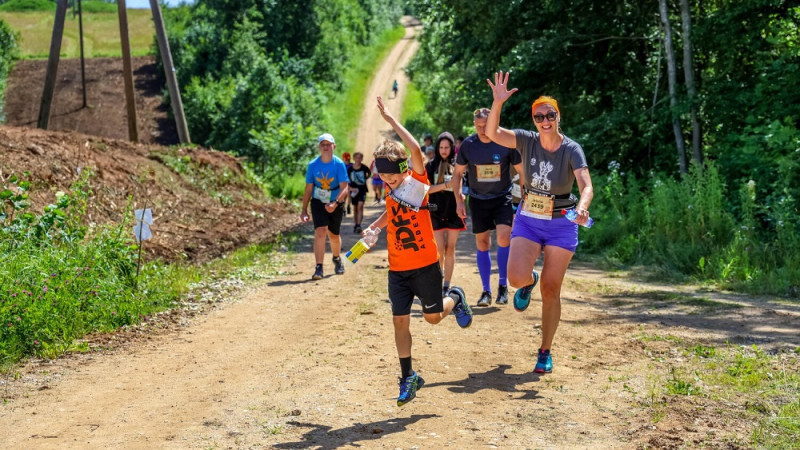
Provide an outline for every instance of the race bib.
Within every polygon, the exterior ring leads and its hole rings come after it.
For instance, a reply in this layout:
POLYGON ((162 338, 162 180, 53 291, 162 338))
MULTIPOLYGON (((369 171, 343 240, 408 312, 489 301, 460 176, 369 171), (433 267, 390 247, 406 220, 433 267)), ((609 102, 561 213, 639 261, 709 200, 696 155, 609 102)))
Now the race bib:
POLYGON ((452 178, 452 175, 444 175, 444 182, 446 186, 447 186, 445 190, 453 192, 452 191, 452 185, 449 184, 452 178))
POLYGON ((512 183, 512 188, 511 192, 513 197, 516 198, 521 198, 522 196, 521 188, 519 184, 518 183, 514 183, 513 185, 512 183))
POLYGON ((417 212, 423 203, 430 186, 415 179, 411 176, 407 176, 397 189, 392 190, 389 194, 394 200, 403 205, 411 208, 417 212))
POLYGON ((552 217, 554 209, 554 195, 532 192, 528 192, 525 197, 523 202, 521 214, 530 217, 548 220, 552 220, 552 217))
POLYGON ((476 165, 476 176, 478 182, 496 182, 501 180, 501 166, 498 164, 487 164, 483 165, 476 165))
POLYGON ((313 192, 312 197, 324 203, 329 203, 331 200, 331 194, 332 194, 331 190, 323 189, 315 186, 313 192))
POLYGON ((351 198, 355 198, 358 196, 359 192, 359 190, 357 189, 353 189, 351 188, 349 192, 350 192, 350 196, 351 198))

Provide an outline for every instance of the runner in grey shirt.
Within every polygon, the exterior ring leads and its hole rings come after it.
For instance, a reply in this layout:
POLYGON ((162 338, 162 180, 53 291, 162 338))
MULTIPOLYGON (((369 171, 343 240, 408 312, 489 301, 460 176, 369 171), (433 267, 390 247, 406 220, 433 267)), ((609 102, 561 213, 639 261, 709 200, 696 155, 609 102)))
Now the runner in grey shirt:
POLYGON ((513 286, 520 286, 514 297, 514 308, 521 312, 529 306, 531 294, 539 279, 539 274, 532 269, 540 254, 544 252, 541 289, 542 305, 542 338, 534 373, 548 373, 552 371, 552 359, 550 351, 561 313, 560 292, 565 273, 578 244, 578 225, 586 223, 589 217, 588 209, 593 197, 593 187, 584 153, 580 145, 563 134, 560 129, 561 115, 557 101, 550 97, 540 97, 532 103, 532 116, 537 132, 522 130, 509 130, 499 126, 500 114, 503 104, 517 89, 507 90, 508 76, 502 72, 495 73, 494 82, 487 80, 493 91, 493 105, 486 124, 486 134, 497 144, 517 148, 523 156, 523 178, 526 191, 517 211, 511 238, 508 279, 513 286), (575 224, 562 217, 561 210, 574 207, 578 215, 575 224), (570 193, 576 180, 580 193, 579 199, 570 193))
MULTIPOLYGON (((499 277, 496 304, 503 305, 508 302, 507 277, 507 266, 512 225, 514 218, 512 195, 511 166, 521 173, 522 167, 519 153, 512 147, 503 146, 491 141, 485 133, 486 121, 490 111, 486 107, 474 111, 474 125, 477 132, 463 141, 456 158, 456 165, 453 177, 455 184, 453 188, 456 192, 460 192, 463 172, 468 168, 469 202, 472 224, 472 231, 475 236, 477 249, 476 260, 483 287, 483 291, 476 306, 490 306, 492 297, 491 284, 491 230, 496 229, 497 239, 497 260, 499 277)), ((466 208, 462 196, 456 196, 457 212, 461 218, 466 218, 466 208)))

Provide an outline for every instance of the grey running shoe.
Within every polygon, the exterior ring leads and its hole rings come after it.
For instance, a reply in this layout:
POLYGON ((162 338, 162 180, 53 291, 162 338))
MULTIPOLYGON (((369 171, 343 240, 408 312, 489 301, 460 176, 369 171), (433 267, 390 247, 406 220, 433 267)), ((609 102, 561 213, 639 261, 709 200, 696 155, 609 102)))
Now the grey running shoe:
POLYGON ((335 268, 335 274, 339 275, 344 274, 345 269, 341 259, 340 257, 335 257, 334 256, 333 261, 335 268))
POLYGON ((323 278, 323 265, 321 264, 317 264, 315 268, 315 271, 312 277, 312 280, 319 280, 323 278))
POLYGON ((481 307, 485 307, 490 306, 492 300, 491 299, 491 292, 489 291, 483 291, 480 298, 477 303, 477 306, 481 307))
POLYGON ((506 305, 508 302, 508 290, 507 286, 503 285, 499 285, 498 288, 498 293, 495 302, 498 305, 506 305))

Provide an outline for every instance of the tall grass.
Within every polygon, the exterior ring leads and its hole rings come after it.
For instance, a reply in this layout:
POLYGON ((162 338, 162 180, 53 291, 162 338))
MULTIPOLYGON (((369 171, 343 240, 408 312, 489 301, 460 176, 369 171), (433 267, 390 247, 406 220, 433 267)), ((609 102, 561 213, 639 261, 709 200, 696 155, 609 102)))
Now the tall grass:
POLYGON ((769 200, 756 197, 756 186, 751 182, 730 188, 724 184, 715 164, 710 163, 704 168, 694 167, 679 179, 653 175, 645 182, 625 172, 618 163, 612 163, 605 179, 595 179, 596 192, 591 214, 598 219, 591 231, 581 231, 582 249, 602 254, 613 264, 651 264, 663 275, 679 277, 691 276, 698 280, 716 283, 720 286, 748 292, 800 296, 800 221, 795 200, 786 195, 769 200))
MULTIPOLYGON (((20 58, 25 59, 46 59, 49 54, 49 49, 53 31, 54 13, 38 11, 18 12, 0 11, 0 18, 8 24, 12 30, 19 33, 20 58)), ((118 16, 98 9, 98 12, 83 11, 84 50, 87 58, 108 57, 121 57, 121 45, 118 16)), ((140 56, 154 54, 154 28, 151 11, 147 9, 127 9, 128 31, 132 56, 140 56)), ((78 17, 68 12, 65 22, 64 33, 60 54, 62 58, 80 58, 80 47, 78 17)), ((96 9, 92 5, 97 2, 89 2, 90 9, 96 9)), ((111 5, 115 12, 117 6, 111 5)))
MULTIPOLYGON (((155 313, 175 306, 184 298, 197 295, 202 297, 236 283, 214 284, 234 277, 238 281, 259 279, 273 275, 293 241, 293 236, 279 237, 275 243, 252 245, 200 266, 180 264, 165 265, 157 261, 143 263, 137 278, 138 247, 131 234, 131 222, 89 227, 85 226, 83 218, 91 192, 89 171, 85 170, 80 179, 73 184, 69 193, 57 193, 55 202, 38 215, 28 210, 28 198, 31 183, 14 175, 0 188, 0 275, 0 371, 27 356, 53 357, 80 347, 75 343, 88 333, 112 331, 120 327, 146 321, 155 313)), ((129 210, 123 217, 133 217, 129 210)))
POLYGON ((89 170, 85 170, 80 179, 74 183, 69 194, 60 192, 56 195, 56 201, 38 215, 28 210, 28 191, 32 185, 26 180, 12 176, 0 191, 0 275, 0 366, 5 366, 31 354, 52 357, 69 349, 77 338, 94 331, 106 331, 137 322, 155 311, 166 308, 178 297, 179 289, 171 282, 170 269, 156 264, 144 264, 137 278, 137 249, 130 233, 131 222, 90 228, 82 224, 90 191, 89 170))

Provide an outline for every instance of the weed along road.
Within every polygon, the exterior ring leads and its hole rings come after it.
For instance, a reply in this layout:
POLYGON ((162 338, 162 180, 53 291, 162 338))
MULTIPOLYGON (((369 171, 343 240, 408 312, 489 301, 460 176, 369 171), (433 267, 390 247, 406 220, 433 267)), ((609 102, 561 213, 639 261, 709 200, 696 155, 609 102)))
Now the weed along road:
MULTIPOLYGON (((750 434, 763 423, 747 409, 761 401, 764 384, 746 385, 730 374, 746 371, 752 383, 797 383, 800 306, 775 299, 716 292, 690 285, 656 283, 642 279, 640 272, 610 272, 578 257, 567 272, 562 292, 562 318, 553 352, 553 373, 533 374, 540 333, 540 293, 535 289, 531 308, 520 314, 511 305, 476 308, 472 327, 462 330, 451 316, 435 327, 424 322, 419 303, 411 311, 415 366, 427 382, 411 403, 396 407, 398 367, 387 287, 386 236, 354 265, 347 263, 344 275, 333 275, 330 253, 326 255, 324 279, 313 281, 312 228, 308 223, 290 251, 278 248, 271 263, 249 269, 261 278, 249 284, 228 280, 239 288, 222 290, 223 302, 203 314, 187 315, 181 326, 116 344, 112 338, 104 348, 48 361, 34 360, 4 375, 2 391, 6 400, 0 408, 0 445, 9 449, 120 448, 385 448, 676 448, 687 446, 747 448, 750 434)), ((473 236, 464 232, 458 242, 453 284, 463 287, 472 306, 481 293, 473 236)), ((403 40, 376 78, 375 89, 386 89, 413 52, 412 40, 403 40)), ((343 253, 358 240, 350 231, 353 216, 346 216, 342 225, 343 253)), ((370 149, 385 130, 367 124, 363 143, 370 149)), ((384 206, 367 205, 365 224, 377 217, 384 206)), ((373 102, 368 100, 364 116, 376 116, 373 102)))

